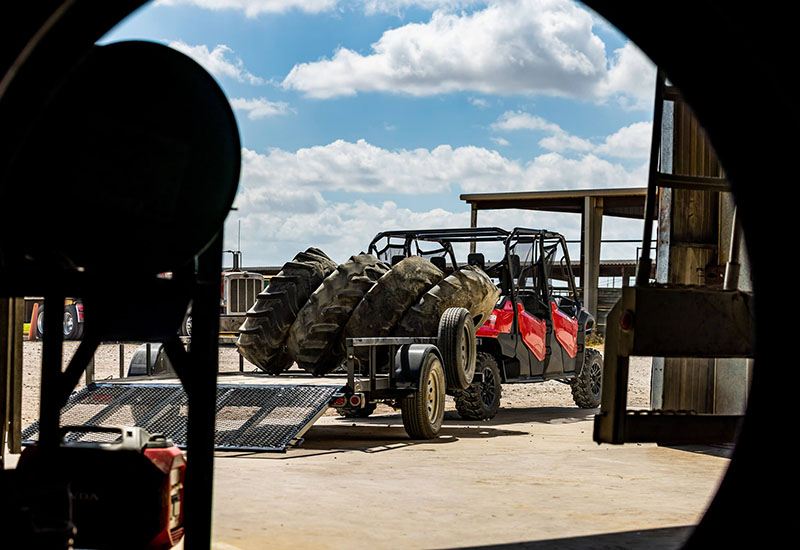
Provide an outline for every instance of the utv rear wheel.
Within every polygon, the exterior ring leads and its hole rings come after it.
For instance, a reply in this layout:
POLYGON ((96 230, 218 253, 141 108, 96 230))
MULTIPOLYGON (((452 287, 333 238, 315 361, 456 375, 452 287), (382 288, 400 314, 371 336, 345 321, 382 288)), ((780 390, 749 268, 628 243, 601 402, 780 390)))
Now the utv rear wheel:
POLYGON ((82 336, 83 330, 82 324, 78 320, 77 306, 73 305, 66 306, 64 311, 63 328, 64 340, 77 340, 82 336))
POLYGON ((493 418, 499 410, 502 392, 502 380, 496 360, 492 355, 480 351, 477 355, 477 364, 476 369, 477 373, 482 374, 482 380, 470 384, 468 388, 462 391, 455 392, 454 397, 456 408, 461 418, 472 420, 485 420, 493 418))
POLYGON ((580 372, 576 378, 571 382, 571 386, 573 399, 576 405, 581 408, 595 408, 599 406, 601 401, 603 358, 599 351, 591 348, 586 348, 584 355, 584 363, 580 372))
POLYGON ((310 248, 303 252, 298 253, 293 260, 284 264, 280 272, 270 280, 269 285, 258 296, 256 302, 247 313, 245 321, 240 328, 237 346, 244 358, 266 372, 278 374, 293 364, 285 349, 288 332, 298 313, 307 302, 310 296, 336 267, 335 263, 319 249, 310 248))
POLYGON ((443 421, 445 404, 445 373, 440 359, 433 353, 429 353, 421 370, 420 377, 420 387, 413 393, 402 400, 400 404, 403 423, 406 431, 411 439, 432 439, 438 435, 443 421))
POLYGON ((476 348, 475 327, 470 316, 470 312, 464 308, 450 308, 445 311, 440 320, 438 334, 438 347, 442 354, 447 382, 447 391, 463 390, 468 388, 474 377, 476 368, 476 348))
POLYGON ((421 299, 404 315, 394 333, 398 336, 436 336, 438 328, 439 320, 447 309, 453 307, 462 307, 468 310, 476 326, 480 326, 490 315, 500 294, 498 289, 487 275, 479 268, 472 266, 465 266, 445 278, 423 295, 421 299))
POLYGON ((290 329, 287 341, 288 352, 304 370, 319 375, 328 373, 338 366, 344 357, 344 347, 339 344, 345 326, 354 310, 365 295, 381 277, 389 271, 389 267, 370 254, 360 254, 339 266, 322 283, 311 296, 306 304, 300 311, 290 329))

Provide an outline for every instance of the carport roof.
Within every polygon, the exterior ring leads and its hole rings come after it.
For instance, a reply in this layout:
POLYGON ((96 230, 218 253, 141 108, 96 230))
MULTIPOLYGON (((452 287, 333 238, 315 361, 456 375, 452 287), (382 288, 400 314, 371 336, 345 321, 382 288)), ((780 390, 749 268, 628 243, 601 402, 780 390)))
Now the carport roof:
POLYGON ((497 193, 486 193, 464 194, 460 195, 460 199, 470 204, 477 210, 508 209, 521 209, 543 211, 574 213, 578 214, 582 213, 585 197, 591 197, 602 198, 604 216, 640 219, 644 218, 644 209, 647 188, 633 188, 590 189, 557 191, 536 191, 497 193))

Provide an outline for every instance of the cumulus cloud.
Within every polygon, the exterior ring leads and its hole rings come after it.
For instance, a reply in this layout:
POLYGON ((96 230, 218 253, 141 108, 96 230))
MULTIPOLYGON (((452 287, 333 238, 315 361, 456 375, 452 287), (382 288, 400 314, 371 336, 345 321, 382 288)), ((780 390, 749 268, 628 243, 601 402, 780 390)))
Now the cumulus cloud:
POLYGON ((648 110, 652 109, 656 71, 655 67, 650 59, 637 47, 629 41, 621 48, 615 50, 608 76, 599 88, 602 95, 615 98, 622 107, 630 109, 648 110))
POLYGON ((600 155, 618 158, 641 159, 649 157, 652 126, 650 122, 640 122, 629 125, 606 137, 602 143, 597 144, 587 139, 570 134, 558 125, 539 116, 521 111, 506 111, 490 127, 495 131, 517 131, 524 130, 545 132, 551 134, 542 138, 538 143, 541 147, 547 150, 560 153, 570 151, 585 153, 593 152, 600 155))
POLYGON ((245 98, 233 98, 230 100, 231 106, 235 109, 246 113, 249 119, 255 120, 285 115, 296 112, 285 102, 274 102, 262 97, 249 99, 245 98))
POLYGON ((511 145, 509 141, 501 137, 493 137, 492 136, 491 141, 498 145, 503 147, 511 145))
MULTIPOLYGON (((388 150, 361 140, 354 142, 339 140, 330 144, 291 151, 273 149, 262 153, 246 149, 242 150, 243 166, 240 191, 236 201, 238 211, 230 217, 227 235, 235 238, 238 220, 242 220, 243 242, 247 263, 281 264, 299 250, 311 246, 320 246, 339 262, 364 249, 378 231, 394 228, 452 227, 468 225, 468 208, 408 208, 380 198, 381 194, 430 195, 452 202, 454 192, 541 190, 571 188, 640 186, 646 183, 647 163, 631 169, 589 153, 572 159, 553 152, 537 156, 525 162, 507 158, 497 152, 477 147, 456 147, 442 145, 432 149, 388 150), (330 196, 328 192, 351 193, 355 199, 347 202, 338 194, 330 196)), ((579 220, 551 218, 549 214, 502 211, 481 213, 480 224, 515 225, 553 228, 576 237, 579 220)))
POLYGON ((342 47, 326 59, 295 65, 283 81, 283 86, 316 98, 351 96, 361 92, 398 93, 421 96, 463 91, 491 94, 541 94, 603 101, 615 96, 632 106, 639 105, 648 85, 639 80, 642 72, 652 69, 645 58, 632 47, 623 47, 609 63, 604 43, 593 31, 593 15, 570 0, 511 0, 490 3, 485 9, 468 13, 436 10, 428 22, 407 24, 385 32, 366 54, 342 47))
POLYGON ((644 159, 649 158, 652 133, 652 122, 637 122, 623 128, 605 138, 605 141, 595 149, 596 153, 619 158, 644 159))
POLYGON ((192 58, 210 73, 218 78, 230 78, 240 82, 252 84, 263 84, 264 80, 251 73, 246 69, 242 60, 234 55, 233 49, 224 44, 217 45, 211 50, 205 45, 191 45, 179 40, 168 43, 170 47, 179 51, 192 58))
POLYGON ((488 100, 481 98, 471 97, 467 101, 473 106, 482 109, 488 108, 490 104, 488 100))
POLYGON ((248 17, 254 17, 266 13, 283 13, 294 10, 310 13, 318 13, 333 10, 337 5, 339 0, 157 0, 157 4, 166 6, 189 5, 212 10, 237 10, 243 12, 248 17))
POLYGON ((450 10, 464 9, 473 6, 486 4, 486 0, 364 0, 363 4, 365 12, 369 15, 378 13, 383 14, 392 14, 401 15, 406 9, 414 7, 429 10, 435 10, 439 9, 450 10))
POLYGON ((323 192, 339 191, 361 193, 434 194, 456 190, 477 191, 488 189, 505 190, 532 190, 589 187, 620 187, 645 184, 644 172, 637 170, 630 171, 623 166, 590 154, 575 158, 568 158, 558 153, 548 153, 524 162, 507 158, 496 151, 474 146, 456 147, 441 145, 432 149, 390 150, 378 147, 363 140, 352 142, 338 140, 327 145, 299 149, 293 152, 275 148, 264 153, 243 149, 242 183, 247 189, 253 186, 323 192))

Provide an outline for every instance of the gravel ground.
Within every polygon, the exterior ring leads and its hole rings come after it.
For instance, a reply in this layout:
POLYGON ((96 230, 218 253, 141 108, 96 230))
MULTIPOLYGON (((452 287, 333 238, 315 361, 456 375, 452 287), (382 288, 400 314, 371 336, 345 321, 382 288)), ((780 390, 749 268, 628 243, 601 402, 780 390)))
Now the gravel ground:
MULTIPOLYGON (((539 407, 574 407, 569 386, 561 383, 552 381, 541 384, 507 384, 503 386, 502 408, 539 407)), ((41 342, 26 342, 24 347, 23 392, 23 408, 22 413, 23 427, 38 419, 41 342)), ((630 368, 629 407, 645 407, 649 406, 650 358, 632 358, 630 368)), ((95 378, 99 380, 119 377, 119 346, 115 344, 106 344, 99 347, 95 357, 95 378)), ((238 355, 233 347, 222 347, 220 351, 220 371, 238 371, 238 355)), ((124 358, 125 371, 139 343, 125 343, 124 348, 124 358)), ((77 347, 79 342, 64 342, 65 366, 77 347)), ((380 405, 377 412, 391 412, 391 408, 385 405, 380 405)), ((448 397, 447 410, 454 410, 452 399, 448 397)), ((336 415, 335 410, 328 410, 328 415, 336 415)), ((247 370, 256 368, 246 363, 247 370)), ((79 387, 83 386, 83 380, 79 387)))

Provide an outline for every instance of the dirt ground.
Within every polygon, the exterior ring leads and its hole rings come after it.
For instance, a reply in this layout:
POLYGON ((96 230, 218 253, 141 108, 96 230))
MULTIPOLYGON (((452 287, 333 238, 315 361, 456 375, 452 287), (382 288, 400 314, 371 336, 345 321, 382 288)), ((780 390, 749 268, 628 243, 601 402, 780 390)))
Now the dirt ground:
MULTIPOLYGON (((303 445, 283 453, 217 453, 215 463, 214 549, 223 550, 274 548, 456 548, 513 545, 526 548, 679 548, 699 519, 728 464, 723 452, 694 452, 651 445, 600 446, 591 441, 593 411, 575 408, 567 385, 553 383, 504 385, 503 407, 493 420, 480 422, 461 421, 449 405, 440 437, 430 441, 409 441, 398 413, 383 405, 371 418, 354 422, 329 413, 306 433, 303 445)), ((24 423, 37 417, 40 343, 25 342, 24 423)), ((631 363, 630 406, 648 406, 650 361, 639 358, 631 363)), ((104 345, 97 351, 96 379, 119 376, 118 345, 104 345)), ((221 371, 238 371, 238 357, 233 348, 221 349, 221 371)), ((124 353, 126 367, 137 346, 127 343, 124 353)), ((67 351, 75 351, 76 343, 66 343, 67 351)))
MULTIPOLYGON (((561 383, 552 381, 541 384, 507 384, 503 386, 502 408, 533 407, 574 407, 569 386, 561 383)), ((23 409, 22 413, 23 427, 38 419, 41 342, 27 341, 24 343, 23 396, 23 409)), ((631 407, 649 407, 650 363, 649 358, 632 358, 630 370, 629 403, 631 407)), ((119 344, 104 344, 99 347, 95 357, 95 379, 100 380, 120 377, 119 344)), ((239 367, 239 357, 234 347, 220 347, 220 371, 237 371, 239 367)), ((123 347, 125 373, 134 354, 140 343, 126 343, 123 347)), ((64 342, 64 366, 77 348, 79 342, 64 342)), ((390 407, 381 405, 377 411, 385 413, 392 412, 390 407)), ((448 398, 447 410, 455 410, 452 399, 448 398)), ((246 362, 245 370, 257 370, 254 366, 246 362)), ((327 416, 336 416, 335 410, 328 410, 327 416)), ((83 378, 78 390, 85 384, 83 378)))

